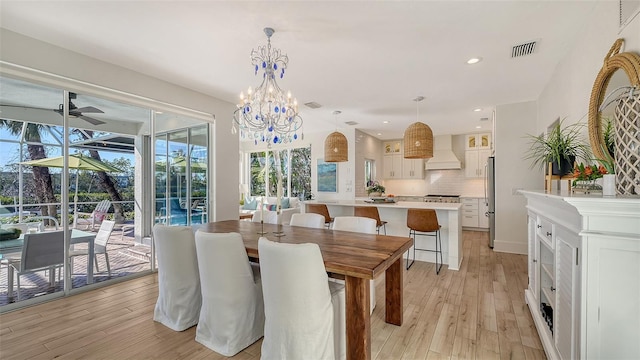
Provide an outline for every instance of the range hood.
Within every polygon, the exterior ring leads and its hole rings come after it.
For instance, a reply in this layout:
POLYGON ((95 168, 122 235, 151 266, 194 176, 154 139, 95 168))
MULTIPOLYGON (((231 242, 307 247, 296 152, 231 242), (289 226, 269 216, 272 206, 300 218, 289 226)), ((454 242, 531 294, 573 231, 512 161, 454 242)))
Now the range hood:
POLYGON ((462 169, 461 162, 454 153, 452 149, 452 135, 440 135, 438 136, 434 136, 434 149, 433 158, 426 161, 426 170, 462 169))

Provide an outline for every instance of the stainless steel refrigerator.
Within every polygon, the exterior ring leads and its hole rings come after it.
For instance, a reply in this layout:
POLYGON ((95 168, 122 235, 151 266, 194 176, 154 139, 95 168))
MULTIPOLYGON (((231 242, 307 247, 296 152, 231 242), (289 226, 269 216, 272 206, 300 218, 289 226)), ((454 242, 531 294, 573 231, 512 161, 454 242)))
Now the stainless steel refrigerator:
POLYGON ((484 183, 485 197, 486 205, 488 210, 484 215, 488 217, 489 227, 489 247, 492 248, 494 247, 495 234, 495 157, 491 156, 492 157, 488 157, 487 162, 485 166, 485 174, 484 183))

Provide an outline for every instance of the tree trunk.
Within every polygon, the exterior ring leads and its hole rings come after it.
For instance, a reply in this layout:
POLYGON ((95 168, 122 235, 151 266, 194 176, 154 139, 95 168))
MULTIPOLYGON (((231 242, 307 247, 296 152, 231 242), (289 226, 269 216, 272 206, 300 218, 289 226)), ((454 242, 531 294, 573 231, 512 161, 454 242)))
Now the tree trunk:
MULTIPOLYGON (((34 183, 35 181, 36 198, 39 203, 55 203, 56 201, 54 193, 52 179, 48 167, 40 167, 34 166, 33 169, 34 183)), ((28 144, 27 147, 31 160, 36 160, 46 158, 45 148, 41 145, 34 145, 28 144)), ((48 216, 57 217, 56 205, 49 205, 47 206, 41 206, 41 214, 44 216, 48 216)), ((61 210, 61 217, 66 216, 66 212, 61 210)), ((41 141, 39 139, 33 141, 41 141)), ((62 218, 61 221, 65 221, 62 218)))
MULTIPOLYGON (((118 191, 115 187, 113 182, 106 172, 99 171, 95 173, 97 173, 98 181, 105 190, 106 190, 110 197, 114 208, 114 219, 118 222, 124 220, 124 214, 121 203, 122 198, 118 191)), ((90 155, 94 160, 102 161, 98 151, 94 150, 89 150, 90 155)), ((93 131, 86 130, 86 135, 82 132, 79 133, 82 134, 83 138, 88 139, 93 137, 93 131)))

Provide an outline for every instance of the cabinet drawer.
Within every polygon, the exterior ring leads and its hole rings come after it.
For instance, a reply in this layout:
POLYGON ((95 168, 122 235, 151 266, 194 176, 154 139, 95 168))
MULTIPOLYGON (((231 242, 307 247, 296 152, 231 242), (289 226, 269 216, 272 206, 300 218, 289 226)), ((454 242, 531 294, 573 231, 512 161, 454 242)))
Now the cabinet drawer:
POLYGON ((462 218, 462 226, 467 227, 478 227, 478 216, 476 215, 464 215, 463 213, 462 218))
POLYGON ((552 222, 542 217, 538 217, 537 226, 537 232, 539 236, 543 239, 553 248, 554 246, 554 241, 553 241, 555 237, 553 233, 553 229, 554 227, 552 222))
POLYGON ((462 215, 465 216, 476 216, 476 218, 479 214, 478 213, 478 209, 462 209, 462 215))
POLYGON ((462 198, 461 201, 461 208, 464 209, 478 209, 478 199, 476 198, 462 198))

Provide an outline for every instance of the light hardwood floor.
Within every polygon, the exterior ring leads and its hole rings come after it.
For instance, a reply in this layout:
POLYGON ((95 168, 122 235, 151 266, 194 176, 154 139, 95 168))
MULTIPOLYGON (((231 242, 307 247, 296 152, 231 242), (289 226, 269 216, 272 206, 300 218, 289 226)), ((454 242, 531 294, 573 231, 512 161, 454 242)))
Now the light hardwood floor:
MULTIPOLYGON (((372 316, 372 359, 544 359, 545 355, 527 306, 524 302, 524 290, 527 285, 527 259, 525 255, 495 253, 487 247, 488 233, 463 231, 464 260, 460 271, 449 271, 446 266, 437 276, 433 264, 418 262, 405 274, 404 311, 404 324, 400 327, 384 323, 383 306, 377 306, 372 316)), ((153 321, 153 310, 157 296, 157 275, 144 277, 63 299, 0 315, 0 359, 52 358, 71 359, 216 359, 224 357, 195 342, 195 326, 183 332, 175 332, 153 321)), ((261 340, 234 356, 234 359, 259 359, 261 340)), ((383 279, 377 279, 377 304, 383 304, 383 279)))

